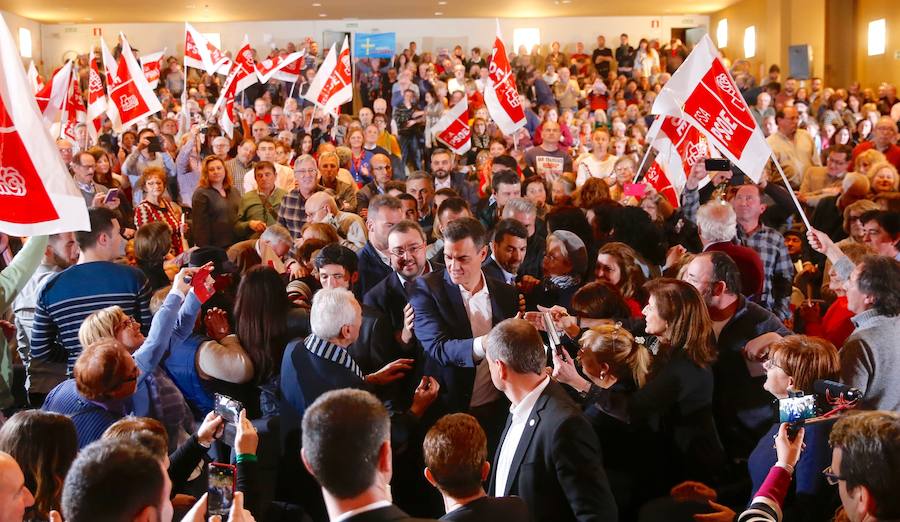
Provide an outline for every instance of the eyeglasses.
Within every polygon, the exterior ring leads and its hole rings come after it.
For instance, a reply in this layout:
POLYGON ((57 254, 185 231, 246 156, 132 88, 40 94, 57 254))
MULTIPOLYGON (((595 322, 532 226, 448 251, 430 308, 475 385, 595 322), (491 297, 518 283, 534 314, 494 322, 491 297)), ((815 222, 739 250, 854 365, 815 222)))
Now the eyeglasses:
POLYGON ((140 323, 130 316, 126 316, 126 318, 118 325, 117 330, 121 331, 131 327, 139 327, 140 323))
POLYGON ((832 467, 830 466, 825 469, 822 472, 825 477, 828 484, 833 486, 838 484, 840 480, 846 481, 847 479, 838 475, 834 473, 832 467))
POLYGON ((317 169, 312 168, 314 169, 296 169, 295 172, 297 174, 304 175, 315 174, 318 172, 317 169))
POLYGON ((384 171, 391 170, 392 167, 388 165, 389 166, 372 166, 372 170, 375 171, 384 171))
POLYGON ((404 256, 407 254, 413 256, 423 248, 426 246, 422 243, 415 245, 411 245, 404 248, 396 248, 389 251, 391 255, 399 258, 404 256))
POLYGON ((763 366, 766 370, 774 368, 778 368, 782 370, 782 371, 786 371, 784 369, 775 363, 772 357, 770 357, 763 362, 763 366))

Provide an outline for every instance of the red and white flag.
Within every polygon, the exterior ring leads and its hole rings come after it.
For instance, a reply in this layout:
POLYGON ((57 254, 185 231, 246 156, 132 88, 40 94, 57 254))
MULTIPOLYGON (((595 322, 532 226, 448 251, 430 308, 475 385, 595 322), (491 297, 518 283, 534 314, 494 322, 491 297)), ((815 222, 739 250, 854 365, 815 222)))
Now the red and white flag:
POLYGON ((257 75, 260 83, 266 83, 272 78, 284 80, 285 76, 279 73, 290 75, 286 81, 297 81, 299 78, 300 69, 302 69, 305 51, 299 51, 286 55, 279 55, 256 63, 257 75), (296 70, 296 78, 290 71, 296 70))
POLYGON ((253 50, 250 45, 247 35, 245 35, 243 45, 238 51, 233 62, 232 69, 237 71, 235 82, 235 93, 242 92, 242 91, 258 82, 256 62, 253 56, 253 50))
POLYGON ((121 33, 121 54, 119 62, 115 63, 105 44, 101 38, 107 77, 107 90, 109 98, 108 111, 115 131, 120 132, 134 123, 153 114, 162 110, 160 102, 148 83, 141 67, 134 55, 124 35, 121 33))
MULTIPOLYGON (((60 123, 60 137, 64 137, 73 140, 77 140, 75 129, 76 125, 85 121, 86 113, 86 109, 79 85, 78 74, 73 73, 63 110, 63 116, 60 123)), ((81 144, 82 147, 87 144, 81 144)))
POLYGON ((471 132, 468 122, 468 104, 467 99, 464 95, 460 101, 449 110, 445 112, 439 120, 432 128, 432 132, 436 139, 443 143, 454 153, 460 155, 464 154, 471 149, 471 132))
POLYGON ((92 47, 89 57, 88 105, 87 110, 88 132, 95 143, 102 125, 102 116, 107 110, 107 98, 97 62, 97 58, 92 47))
POLYGON ((234 102, 236 93, 237 79, 242 69, 235 63, 225 82, 218 100, 213 108, 212 114, 216 114, 221 109, 223 109, 218 118, 218 123, 222 129, 229 138, 233 137, 233 130, 237 123, 234 114, 234 102))
POLYGON ((305 64, 305 51, 302 51, 302 56, 298 59, 291 62, 277 70, 272 76, 271 78, 286 82, 295 83, 300 80, 301 73, 305 64))
POLYGON ((214 74, 226 65, 229 61, 227 57, 201 33, 188 23, 185 23, 185 48, 184 63, 185 67, 192 67, 203 70, 211 75, 214 74))
POLYGON ((160 80, 163 57, 167 49, 165 47, 163 51, 148 54, 140 56, 140 63, 148 83, 152 89, 156 89, 160 80))
POLYGON ((755 182, 759 182, 766 164, 772 152, 735 83, 721 61, 709 36, 705 35, 697 44, 692 52, 664 86, 654 102, 652 113, 669 115, 684 119, 699 129, 714 146, 755 182))
POLYGON ((665 174, 679 196, 682 191, 687 178, 694 164, 712 156, 709 144, 704 134, 697 128, 689 124, 686 120, 666 115, 661 115, 656 118, 647 134, 647 142, 657 152, 655 163, 665 174))
POLYGON ((90 229, 86 204, 62 160, 53 140, 43 122, 13 38, 4 19, 0 14, 0 78, 0 231, 15 236, 41 235, 90 229))
POLYGON ((316 105, 326 112, 337 115, 340 106, 352 100, 352 71, 347 37, 345 37, 339 54, 335 52, 335 45, 333 44, 322 65, 318 70, 307 92, 303 97, 316 105))
POLYGON ((33 89, 34 94, 38 93, 43 87, 43 82, 39 75, 33 60, 29 64, 27 75, 29 82, 33 89))
POLYGON ((65 104, 67 93, 69 89, 73 66, 71 59, 63 66, 55 71, 52 76, 50 81, 46 83, 40 91, 34 95, 39 109, 48 127, 55 123, 65 104))
POLYGON ((495 121, 503 134, 508 135, 514 135, 517 130, 525 126, 526 122, 525 115, 516 86, 515 77, 510 66, 505 48, 501 38, 499 23, 497 20, 497 33, 489 65, 489 74, 487 83, 484 90, 484 100, 491 118, 495 121))

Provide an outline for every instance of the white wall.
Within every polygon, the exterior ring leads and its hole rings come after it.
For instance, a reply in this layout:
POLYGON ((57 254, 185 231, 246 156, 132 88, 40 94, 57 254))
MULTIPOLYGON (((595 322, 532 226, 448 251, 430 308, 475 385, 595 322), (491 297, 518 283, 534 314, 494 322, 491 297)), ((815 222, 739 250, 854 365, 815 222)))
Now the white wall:
MULTIPOLYGON (((19 28, 26 28, 31 32, 32 44, 32 58, 36 64, 40 64, 40 59, 42 55, 42 34, 41 32, 42 26, 39 22, 16 15, 7 11, 0 10, 0 15, 2 15, 14 39, 18 46, 19 32, 19 28)), ((30 59, 22 59, 27 68, 30 59)))
MULTIPOLYGON (((249 37, 252 45, 261 50, 273 45, 281 47, 289 41, 299 42, 308 35, 321 43, 323 31, 374 32, 397 32, 398 48, 404 48, 409 41, 416 41, 421 49, 428 50, 428 44, 437 41, 451 41, 460 43, 465 47, 480 46, 485 54, 490 52, 495 32, 495 19, 435 19, 277 21, 229 23, 193 23, 200 32, 219 32, 224 49, 234 51, 241 45, 245 32, 249 37)), ((573 46, 576 41, 583 41, 589 51, 594 48, 597 34, 604 34, 610 47, 618 46, 618 35, 624 32, 630 34, 633 44, 641 37, 668 39, 671 28, 707 26, 710 18, 705 15, 651 17, 595 17, 520 19, 501 19, 501 28, 508 50, 512 50, 512 37, 514 28, 535 27, 540 29, 542 42, 560 41, 564 45, 573 46)), ((153 52, 168 47, 168 54, 183 54, 184 26, 178 23, 140 23, 136 24, 48 24, 43 26, 43 53, 48 64, 61 61, 62 55, 72 50, 84 54, 99 41, 93 34, 94 28, 100 28, 109 45, 113 45, 118 32, 124 32, 133 46, 144 52, 153 52)))

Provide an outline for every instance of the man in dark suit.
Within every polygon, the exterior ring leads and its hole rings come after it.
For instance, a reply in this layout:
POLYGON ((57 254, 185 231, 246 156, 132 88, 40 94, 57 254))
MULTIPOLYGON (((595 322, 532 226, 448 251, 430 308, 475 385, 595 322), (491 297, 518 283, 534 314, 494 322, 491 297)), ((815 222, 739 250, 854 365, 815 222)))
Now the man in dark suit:
POLYGON ((305 466, 321 486, 330 519, 345 522, 412 522, 426 520, 411 517, 391 503, 390 486, 392 474, 391 422, 386 409, 373 395, 360 390, 346 389, 327 393, 318 398, 305 413, 302 425, 302 459, 305 466))
POLYGON ((403 212, 401 203, 397 198, 386 195, 377 195, 369 203, 366 223, 368 231, 368 241, 363 249, 358 253, 359 267, 358 295, 362 296, 392 272, 388 251, 387 240, 388 234, 392 226, 403 219, 403 212))
POLYGON ((482 269, 486 276, 503 281, 511 286, 515 286, 518 272, 527 252, 528 231, 522 223, 514 219, 503 219, 498 222, 494 230, 491 246, 491 254, 483 264, 482 269))
POLYGON ((477 219, 466 217, 449 222, 443 230, 446 270, 426 275, 418 280, 410 298, 414 311, 414 330, 426 354, 425 373, 436 377, 441 384, 443 393, 440 399, 443 412, 469 411, 478 419, 488 434, 489 448, 498 440, 507 403, 491 384, 487 366, 484 362, 483 339, 494 325, 505 319, 515 315, 518 309, 518 292, 500 281, 484 276, 480 266, 488 255, 484 228, 477 219))
POLYGON ((544 371, 547 356, 539 332, 523 319, 508 319, 495 326, 485 341, 486 358, 493 383, 511 401, 512 406, 494 463, 488 492, 496 496, 517 495, 527 503, 535 522, 600 521, 618 520, 617 508, 603 467, 599 444, 595 433, 579 407, 567 394, 560 384, 550 379, 544 371))
POLYGON ((446 514, 440 519, 461 522, 475 522, 499 520, 522 522, 530 520, 528 508, 522 499, 515 497, 488 497, 483 488, 483 483, 488 477, 491 468, 487 458, 486 435, 475 418, 467 414, 457 413, 442 417, 426 434, 423 444, 426 479, 442 494, 446 514))

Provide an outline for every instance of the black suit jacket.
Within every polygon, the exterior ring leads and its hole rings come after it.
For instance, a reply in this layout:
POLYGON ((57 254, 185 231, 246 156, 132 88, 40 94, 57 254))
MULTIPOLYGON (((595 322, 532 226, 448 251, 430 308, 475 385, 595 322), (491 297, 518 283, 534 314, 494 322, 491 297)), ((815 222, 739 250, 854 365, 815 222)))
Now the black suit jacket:
POLYGON ((396 506, 393 505, 361 513, 346 519, 346 522, 425 522, 432 521, 435 519, 427 519, 411 517, 396 506))
POLYGON ((369 240, 365 246, 358 254, 358 270, 359 276, 357 284, 356 295, 361 299, 368 291, 393 272, 392 268, 383 262, 375 248, 369 240))
MULTIPOLYGON (((557 382, 551 381, 544 390, 532 410, 514 455, 503 496, 517 495, 527 503, 535 522, 596 521, 614 521, 618 519, 617 509, 602 462, 601 452, 596 434, 578 406, 557 382)), ((511 422, 510 415, 496 454, 490 480, 489 493, 494 493, 498 466, 498 459, 511 422)))
MULTIPOLYGON (((439 399, 446 410, 451 412, 468 411, 475 379, 475 363, 473 359, 473 346, 474 340, 468 316, 458 285, 452 282, 448 271, 444 270, 418 278, 410 296, 410 301, 415 311, 415 333, 425 352, 425 373, 438 379, 441 386, 439 399)), ((505 319, 515 316, 518 310, 518 294, 516 290, 500 281, 487 277, 485 279, 492 305, 492 321, 494 325, 505 319)))
POLYGON ((395 348, 395 342, 389 321, 378 309, 362 304, 362 321, 358 338, 348 349, 359 367, 364 374, 368 374, 376 372, 384 366, 402 356, 395 348))
POLYGON ((486 277, 493 278, 502 282, 506 283, 503 269, 501 268, 492 255, 489 255, 482 265, 482 270, 486 277))
POLYGON ((440 520, 459 522, 526 522, 531 520, 527 505, 521 498, 515 497, 482 497, 471 502, 442 516, 440 520))

